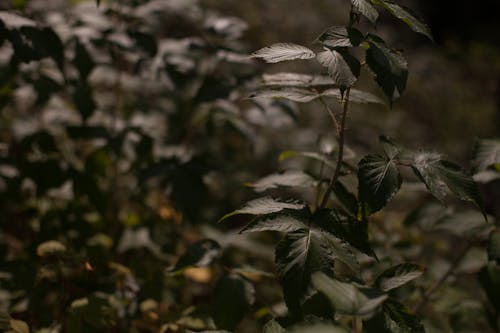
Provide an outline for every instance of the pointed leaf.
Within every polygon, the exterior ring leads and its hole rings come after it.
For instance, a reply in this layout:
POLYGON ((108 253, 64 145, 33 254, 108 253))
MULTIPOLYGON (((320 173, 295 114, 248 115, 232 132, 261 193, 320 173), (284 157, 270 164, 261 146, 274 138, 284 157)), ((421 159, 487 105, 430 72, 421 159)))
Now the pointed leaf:
POLYGON ((251 54, 250 57, 255 58, 260 58, 264 60, 269 63, 275 63, 283 61, 299 59, 309 59, 314 57, 315 53, 308 48, 297 44, 289 43, 278 43, 272 45, 268 47, 263 48, 251 54))
POLYGON ((327 29, 318 37, 316 41, 320 43, 324 46, 330 48, 336 48, 357 46, 363 41, 364 37, 362 33, 358 30, 354 28, 350 28, 343 26, 334 26, 327 29))
POLYGON ((400 53, 388 47, 382 39, 373 35, 369 35, 368 46, 366 53, 366 62, 369 67, 375 76, 376 83, 380 86, 391 103, 401 95, 405 89, 408 75, 408 70, 407 63, 400 53))
POLYGON ((257 215, 269 214, 279 212, 285 209, 300 210, 305 208, 306 204, 299 201, 274 199, 270 197, 264 197, 255 199, 246 203, 244 206, 237 210, 227 214, 218 221, 222 221, 232 216, 240 214, 257 215))
POLYGON ((329 75, 333 78, 341 90, 344 90, 350 87, 356 82, 360 72, 360 64, 357 59, 344 50, 325 50, 317 55, 317 59, 320 64, 327 67, 329 75))
POLYGON ((401 20, 405 23, 414 31, 422 34, 429 38, 432 42, 433 40, 432 33, 427 25, 413 13, 412 13, 410 9, 405 7, 398 4, 394 1, 390 0, 377 0, 374 2, 382 6, 386 9, 394 16, 401 20))
POLYGON ((212 314, 215 323, 217 327, 223 329, 234 330, 254 302, 255 298, 255 290, 252 284, 243 278, 235 274, 228 274, 219 279, 213 291, 212 314))
POLYGON ((500 140, 492 139, 484 139, 477 142, 474 153, 473 165, 476 171, 480 171, 485 170, 492 166, 499 165, 500 167, 500 140))
POLYGON ((296 170, 288 170, 282 173, 272 174, 260 179, 253 183, 245 184, 248 186, 253 188, 256 192, 262 192, 271 189, 275 189, 281 187, 298 187, 305 188, 315 186, 317 182, 314 178, 307 174, 302 171, 296 170))
POLYGON ((378 277, 375 282, 375 285, 383 291, 388 291, 399 287, 407 283, 416 278, 420 277, 425 271, 424 267, 416 264, 404 263, 392 267, 386 270, 380 275, 378 277))
POLYGON ((364 287, 359 287, 352 283, 347 283, 334 279, 330 278, 323 273, 319 272, 314 274, 312 279, 314 287, 328 297, 334 307, 337 314, 367 318, 371 317, 387 298, 387 295, 375 289, 364 287))
POLYGON ((370 20, 372 24, 375 24, 378 18, 378 12, 373 5, 372 6, 368 0, 351 0, 352 5, 355 10, 360 13, 364 16, 369 20, 370 20))
POLYGON ((457 195, 460 199, 474 202, 484 213, 482 201, 477 185, 471 177, 465 173, 460 166, 452 162, 442 159, 440 155, 433 153, 421 152, 414 155, 412 163, 412 168, 416 174, 426 186, 433 196, 444 202, 447 196, 447 189, 457 195))
POLYGON ((242 228, 241 233, 252 232, 269 231, 290 232, 302 229, 308 229, 307 225, 304 223, 303 218, 297 214, 293 214, 293 211, 288 213, 282 212, 264 215, 256 218, 243 229, 242 228))
POLYGON ((280 282, 282 286, 285 300, 289 310, 292 314, 296 314, 300 312, 300 306, 305 299, 311 294, 310 282, 312 273, 320 271, 330 274, 333 274, 334 257, 324 244, 324 239, 321 233, 308 228, 307 230, 299 230, 286 234, 284 238, 279 242, 276 248, 275 259, 279 274, 280 282))
POLYGON ((345 328, 329 323, 330 324, 324 323, 316 323, 318 324, 313 324, 309 325, 305 324, 299 325, 291 330, 291 333, 348 333, 348 332, 345 328))
POLYGON ((402 179, 398 169, 393 159, 386 156, 372 154, 364 157, 358 164, 358 180, 359 200, 365 204, 364 208, 367 215, 377 212, 387 204, 397 192, 400 188, 402 183, 402 179))
POLYGON ((321 96, 316 92, 301 88, 293 87, 285 87, 283 88, 274 88, 262 89, 257 91, 250 96, 250 98, 284 98, 295 102, 302 103, 309 102, 321 96))
POLYGON ((367 333, 378 333, 382 332, 391 333, 425 333, 425 330, 419 318, 403 305, 395 300, 389 299, 382 305, 382 311, 369 320, 366 325, 367 333))
POLYGON ((336 83, 328 76, 320 75, 311 76, 313 75, 287 72, 280 72, 282 73, 270 74, 264 74, 262 78, 262 84, 266 86, 294 87, 306 87, 327 86, 331 86, 336 83))

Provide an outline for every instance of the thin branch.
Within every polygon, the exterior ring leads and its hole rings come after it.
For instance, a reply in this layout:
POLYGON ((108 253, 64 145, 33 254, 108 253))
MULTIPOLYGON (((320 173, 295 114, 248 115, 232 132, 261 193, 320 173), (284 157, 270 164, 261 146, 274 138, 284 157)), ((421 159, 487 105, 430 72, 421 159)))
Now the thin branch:
POLYGON ((341 121, 339 131, 338 153, 338 157, 336 166, 334 174, 332 177, 328 187, 324 195, 321 203, 319 208, 324 208, 328 201, 329 196, 333 190, 334 186, 340 175, 343 162, 344 138, 345 127, 348 109, 350 89, 347 89, 343 98, 342 103, 343 108, 341 121))
POLYGON ((328 104, 326 102, 323 97, 320 97, 320 100, 323 105, 329 114, 332 120, 338 137, 340 136, 340 126, 338 122, 335 114, 328 104))
POLYGON ((422 309, 429 301, 431 297, 436 291, 442 287, 442 286, 453 273, 465 256, 468 251, 472 246, 472 242, 469 242, 462 250, 453 261, 448 269, 439 280, 438 280, 427 290, 423 296, 423 298, 419 304, 414 308, 414 313, 419 313, 422 309))

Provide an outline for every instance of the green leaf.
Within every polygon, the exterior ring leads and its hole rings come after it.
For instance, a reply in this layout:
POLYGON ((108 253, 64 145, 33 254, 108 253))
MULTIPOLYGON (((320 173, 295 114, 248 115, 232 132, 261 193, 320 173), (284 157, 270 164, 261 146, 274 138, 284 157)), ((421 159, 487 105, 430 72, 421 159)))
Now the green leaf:
POLYGON ((375 255, 369 243, 367 224, 366 220, 358 221, 355 217, 347 215, 336 209, 320 209, 315 212, 313 216, 313 221, 315 225, 331 234, 332 235, 346 242, 358 250, 370 256, 375 256, 375 255))
POLYGON ((419 318, 403 305, 392 299, 388 299, 382 306, 382 311, 378 313, 366 323, 366 333, 378 333, 382 332, 387 333, 425 333, 425 330, 419 318))
POLYGON ((284 333, 287 331, 274 319, 270 320, 264 325, 262 332, 265 333, 284 333))
POLYGON ((288 170, 282 173, 272 174, 262 178, 253 183, 247 183, 246 185, 252 188, 257 192, 262 192, 271 189, 275 189, 281 187, 306 188, 315 186, 317 182, 313 177, 299 170, 288 170))
POLYGON ((319 272, 313 275, 312 280, 315 288, 327 296, 334 307, 336 312, 336 314, 354 316, 362 318, 367 318, 371 317, 387 298, 387 295, 378 290, 362 286, 358 286, 353 283, 347 283, 334 279, 330 278, 323 273, 319 272))
POLYGON ((353 193, 349 192, 345 186, 338 180, 334 185, 333 189, 333 193, 339 202, 343 207, 348 214, 355 218, 356 218, 358 211, 358 202, 356 197, 353 193))
POLYGON ((174 267, 169 272, 177 272, 181 271, 186 268, 193 267, 204 267, 209 266, 219 257, 221 253, 221 249, 219 244, 215 241, 210 239, 205 239, 196 242, 192 244, 187 248, 185 252, 179 259, 174 267))
POLYGON ((392 105, 393 101, 397 99, 402 94, 405 89, 408 75, 408 70, 407 63, 400 53, 388 47, 382 39, 373 35, 368 35, 368 48, 366 52, 366 62, 369 67, 375 76, 375 79, 377 83, 382 89, 392 105))
POLYGON ((405 23, 414 31, 422 34, 429 38, 432 42, 433 40, 432 33, 427 25, 413 13, 412 13, 410 9, 403 6, 399 5, 394 1, 388 0, 374 0, 374 4, 375 3, 382 6, 390 12, 394 16, 401 20, 405 23))
POLYGON ((289 212, 282 212, 264 215, 257 217, 244 228, 240 231, 241 233, 254 232, 269 231, 290 232, 302 229, 307 229, 307 226, 304 222, 302 217, 297 214, 293 214, 293 210, 289 212))
POLYGON ((275 255, 275 260, 278 269, 280 282, 282 286, 285 300, 289 310, 292 314, 296 314, 300 313, 300 306, 307 297, 311 295, 310 283, 312 274, 319 271, 331 274, 333 273, 334 257, 329 249, 325 245, 325 239, 320 231, 309 229, 302 229, 286 234, 284 238, 277 244, 275 255))
POLYGON ((419 277, 424 273, 425 269, 424 267, 416 264, 404 263, 392 267, 386 270, 381 274, 377 278, 375 282, 375 286, 386 292, 393 289, 397 288, 419 277))
POLYGON ((230 330, 234 330, 254 302, 255 298, 255 290, 252 284, 243 278, 235 274, 228 274, 219 279, 215 287, 213 292, 212 311, 212 315, 217 328, 230 330))
POLYGON ((266 86, 276 86, 285 87, 289 86, 294 87, 310 87, 331 86, 336 83, 328 76, 320 75, 311 76, 313 75, 285 72, 281 73, 269 74, 264 74, 262 78, 262 84, 266 86))
POLYGON ((413 155, 412 167, 415 173, 426 186, 433 196, 444 202, 447 197, 447 189, 454 193, 462 200, 471 201, 477 205, 484 214, 483 203, 477 185, 471 177, 465 173, 460 166, 452 162, 442 159, 439 154, 424 152, 420 152, 413 155))
POLYGON ((362 42, 364 38, 363 34, 357 29, 343 26, 334 26, 325 30, 316 40, 324 46, 330 48, 337 48, 358 46, 362 42))
POLYGON ((373 24, 375 24, 377 20, 379 15, 377 10, 376 10, 374 6, 372 6, 368 0, 351 0, 352 5, 355 10, 356 11, 360 13, 368 19, 373 24))
POLYGON ((500 165, 500 140, 492 139, 485 139, 477 141, 474 151, 474 158, 472 162, 475 170, 478 171, 482 171, 487 169, 492 166, 500 165))
POLYGON ((282 98, 290 100, 294 102, 302 103, 309 102, 321 96, 319 93, 305 89, 301 88, 293 87, 286 87, 282 88, 272 88, 262 89, 257 91, 250 96, 250 98, 282 98))
POLYGON ((363 203, 363 207, 366 215, 376 212, 382 208, 388 203, 401 187, 402 182, 402 178, 398 169, 395 163, 394 157, 389 157, 375 154, 371 154, 364 157, 358 164, 358 182, 359 200, 363 203))
POLYGON ((489 236, 488 245, 488 256, 489 260, 495 260, 499 265, 500 263, 500 228, 497 228, 491 232, 489 236))
POLYGON ((302 202, 294 200, 288 200, 274 199, 270 197, 263 197, 247 202, 245 205, 239 209, 227 214, 220 219, 219 222, 224 220, 232 216, 241 214, 256 215, 261 215, 274 213, 279 212, 286 209, 297 210, 301 210, 306 208, 306 204, 302 202))
POLYGON ((360 72, 360 65, 359 61, 345 50, 325 50, 317 55, 317 59, 320 64, 327 68, 329 74, 334 80, 341 90, 344 90, 350 87, 356 82, 360 72))
POLYGON ((500 312, 500 266, 495 262, 490 262, 487 266, 483 267, 479 273, 479 281, 491 303, 493 304, 497 312, 500 312))
POLYGON ((269 63, 275 63, 283 61, 301 59, 309 59, 315 56, 314 52, 308 48, 297 44, 289 43, 277 43, 254 52, 249 56, 252 58, 260 58, 269 63))

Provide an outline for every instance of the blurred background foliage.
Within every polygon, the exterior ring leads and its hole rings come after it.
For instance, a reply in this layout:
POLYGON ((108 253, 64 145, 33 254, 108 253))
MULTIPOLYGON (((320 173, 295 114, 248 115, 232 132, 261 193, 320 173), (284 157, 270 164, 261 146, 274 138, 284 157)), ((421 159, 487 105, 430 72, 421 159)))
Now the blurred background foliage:
MULTIPOLYGON (((218 219, 255 194, 241 185, 269 173, 299 164, 314 171, 318 166, 295 160, 279 163, 277 157, 285 149, 308 150, 327 141, 331 128, 319 103, 299 107, 283 100, 247 100, 266 66, 248 59, 248 53, 275 42, 286 41, 307 45, 328 26, 343 24, 349 10, 346 0, 268 0, 241 1, 225 0, 101 1, 99 8, 94 1, 13 0, 0 3, 0 257, 0 326, 10 321, 12 328, 23 320, 36 332, 155 332, 200 331, 218 328, 257 333, 270 315, 284 314, 281 292, 275 279, 271 243, 277 235, 254 237, 236 234, 234 228, 243 225, 215 225, 218 219), (227 301, 233 298, 241 300, 237 305, 227 301)), ((475 138, 500 136, 500 23, 495 17, 500 5, 493 0, 476 3, 430 1, 404 1, 428 22, 437 42, 433 44, 383 16, 376 30, 406 53, 410 74, 407 91, 391 110, 382 106, 355 106, 349 120, 348 144, 361 154, 375 147, 379 133, 396 137, 408 147, 436 149, 467 165, 475 138)), ((458 238, 424 237, 412 226, 401 228, 405 216, 427 197, 409 194, 391 205, 391 211, 380 216, 372 235, 375 247, 394 255, 380 256, 381 262, 427 258, 431 264, 429 280, 438 276, 450 255, 450 245, 458 238)), ((487 327, 488 315, 477 305, 488 298, 451 285, 441 291, 449 294, 436 306, 447 318, 430 318, 435 332, 470 332, 487 327), (459 322, 470 308, 477 312, 467 326, 459 322), (465 299, 471 301, 456 311, 449 310, 465 299)), ((463 269, 469 276, 477 273, 486 257, 480 249, 470 254, 470 265, 463 269)), ((319 67, 304 63, 292 68, 287 64, 273 67, 273 71, 320 71, 319 67)), ((490 213, 498 213, 498 182, 488 187, 490 213)), ((383 95, 372 83, 361 81, 359 85, 379 96, 383 95)), ((411 300, 419 292, 404 289, 402 293, 411 300)))

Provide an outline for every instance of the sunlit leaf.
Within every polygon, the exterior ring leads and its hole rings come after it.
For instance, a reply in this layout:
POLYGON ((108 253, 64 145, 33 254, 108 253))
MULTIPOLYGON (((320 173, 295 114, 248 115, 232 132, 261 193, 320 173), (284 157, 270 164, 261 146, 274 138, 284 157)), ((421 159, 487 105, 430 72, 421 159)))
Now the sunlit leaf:
POLYGON ((282 173, 272 174, 262 178, 252 183, 247 183, 246 185, 252 188, 257 192, 262 192, 271 189, 275 189, 281 187, 304 188, 312 187, 316 185, 316 180, 311 176, 302 171, 298 170, 288 170, 282 173))
POLYGON ((378 276, 376 280, 375 285, 383 291, 388 291, 399 287, 419 277, 424 273, 425 269, 421 266, 416 264, 406 263, 394 266, 386 270, 378 276))
POLYGON ((326 50, 317 54, 317 59, 320 64, 327 68, 329 74, 334 80, 341 90, 344 90, 350 87, 356 82, 360 72, 360 64, 357 59, 344 50, 326 50))
POLYGON ((306 208, 306 204, 302 202, 293 200, 286 200, 276 199, 269 197, 262 197, 248 202, 242 207, 239 209, 227 214, 220 219, 220 222, 232 216, 242 214, 254 215, 258 215, 269 214, 279 212, 286 209, 296 210, 300 210, 306 208))
POLYGON ((351 0, 352 5, 355 10, 360 13, 368 19, 373 24, 375 24, 379 15, 377 11, 373 5, 371 5, 370 1, 366 0, 351 0))
POLYGON ((309 59, 315 56, 314 52, 308 48, 297 44, 289 43, 278 43, 261 49, 251 54, 250 57, 256 58, 260 58, 264 60, 269 63, 275 63, 283 61, 299 59, 309 59))

